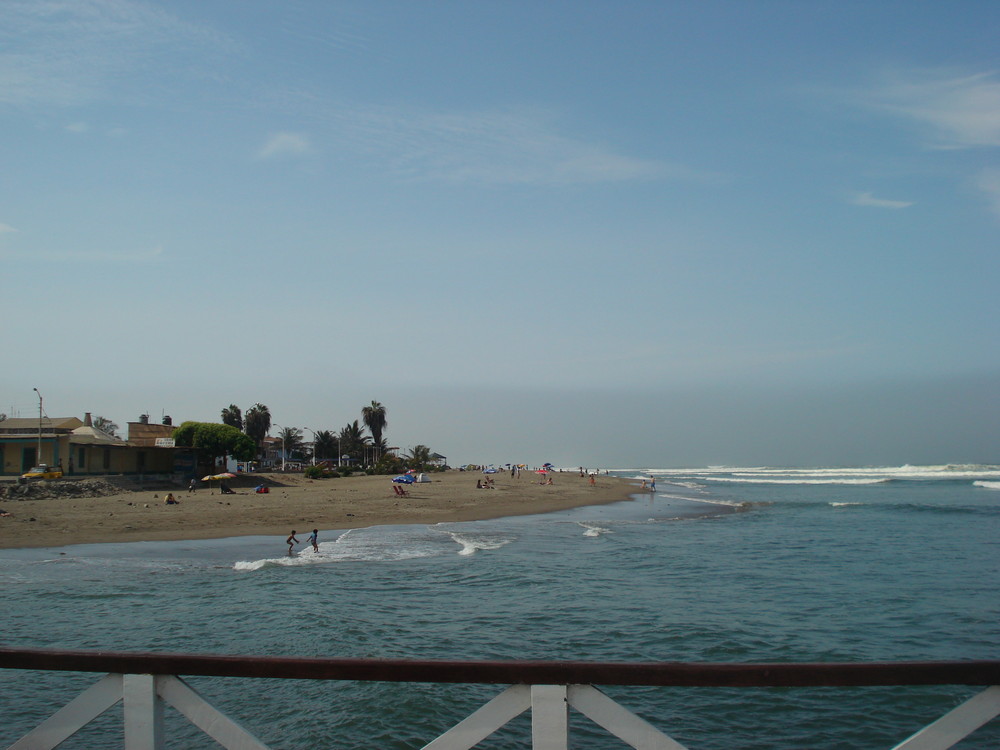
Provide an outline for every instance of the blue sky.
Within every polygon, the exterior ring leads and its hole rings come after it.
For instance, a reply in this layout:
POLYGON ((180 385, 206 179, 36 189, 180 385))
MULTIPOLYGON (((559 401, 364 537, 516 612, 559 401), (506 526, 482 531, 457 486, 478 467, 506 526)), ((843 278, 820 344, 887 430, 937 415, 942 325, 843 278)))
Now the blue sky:
POLYGON ((0 5, 0 263, 7 360, 0 370, 0 412, 36 414, 38 387, 50 416, 101 414, 122 425, 144 413, 210 421, 227 405, 267 404, 280 425, 338 430, 374 398, 388 407, 390 444, 427 444, 456 461, 548 460, 569 465, 658 466, 710 463, 786 464, 1000 462, 1000 360, 997 282, 1000 239, 1000 5, 990 2, 439 2, 173 2, 8 0, 0 5))

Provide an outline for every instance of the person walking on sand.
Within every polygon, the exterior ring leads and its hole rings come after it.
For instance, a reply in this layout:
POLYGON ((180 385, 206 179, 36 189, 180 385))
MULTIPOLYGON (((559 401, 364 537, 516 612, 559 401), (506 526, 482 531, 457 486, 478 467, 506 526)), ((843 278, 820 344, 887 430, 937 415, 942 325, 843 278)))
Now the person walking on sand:
POLYGON ((314 528, 311 534, 308 539, 312 546, 314 553, 318 553, 318 530, 314 528))
POLYGON ((293 556, 293 545, 300 543, 295 536, 296 532, 295 530, 292 530, 290 535, 286 540, 289 549, 288 552, 288 556, 293 556))
POLYGON ((196 478, 191 478, 188 489, 189 494, 190 493, 194 493, 196 490, 196 486, 197 482, 196 478))

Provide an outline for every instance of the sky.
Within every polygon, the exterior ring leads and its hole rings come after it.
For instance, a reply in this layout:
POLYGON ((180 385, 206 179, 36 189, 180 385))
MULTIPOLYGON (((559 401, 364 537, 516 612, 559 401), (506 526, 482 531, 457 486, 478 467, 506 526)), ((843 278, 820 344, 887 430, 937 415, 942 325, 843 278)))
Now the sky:
POLYGON ((514 461, 609 468, 717 465, 829 466, 1000 462, 1000 3, 903 1, 471 2, 4 0, 0 9, 0 309, 4 320, 0 412, 28 418, 38 413, 37 387, 49 416, 101 415, 122 426, 138 418, 219 421, 222 408, 263 403, 282 427, 340 430, 374 399, 387 407, 387 442, 404 450, 422 443, 457 464, 514 461))

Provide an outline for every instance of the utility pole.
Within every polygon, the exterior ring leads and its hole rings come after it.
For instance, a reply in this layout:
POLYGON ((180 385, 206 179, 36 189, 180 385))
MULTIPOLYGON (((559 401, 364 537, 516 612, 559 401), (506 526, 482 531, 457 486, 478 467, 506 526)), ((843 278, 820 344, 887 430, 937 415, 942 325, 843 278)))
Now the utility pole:
POLYGON ((282 431, 279 434, 282 444, 282 472, 285 472, 286 458, 284 428, 283 428, 275 423, 272 423, 274 427, 275 427, 282 431))
POLYGON ((42 395, 37 388, 33 388, 39 399, 39 412, 38 433, 37 454, 35 462, 36 466, 41 464, 42 441, 43 400, 42 395))

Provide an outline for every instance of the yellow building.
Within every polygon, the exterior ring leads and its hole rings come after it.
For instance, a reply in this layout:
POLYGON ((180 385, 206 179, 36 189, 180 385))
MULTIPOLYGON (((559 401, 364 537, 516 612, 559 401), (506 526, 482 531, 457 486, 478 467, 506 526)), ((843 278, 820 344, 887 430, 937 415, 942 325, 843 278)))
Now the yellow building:
MULTIPOLYGON (((115 437, 93 427, 90 412, 82 421, 76 417, 60 418, 11 418, 0 422, 0 475, 17 476, 40 464, 61 468, 66 476, 121 474, 176 474, 180 463, 187 471, 186 451, 151 440, 144 434, 135 442, 115 437)), ((167 425, 145 425, 156 429, 156 437, 168 437, 173 428, 167 425)))

